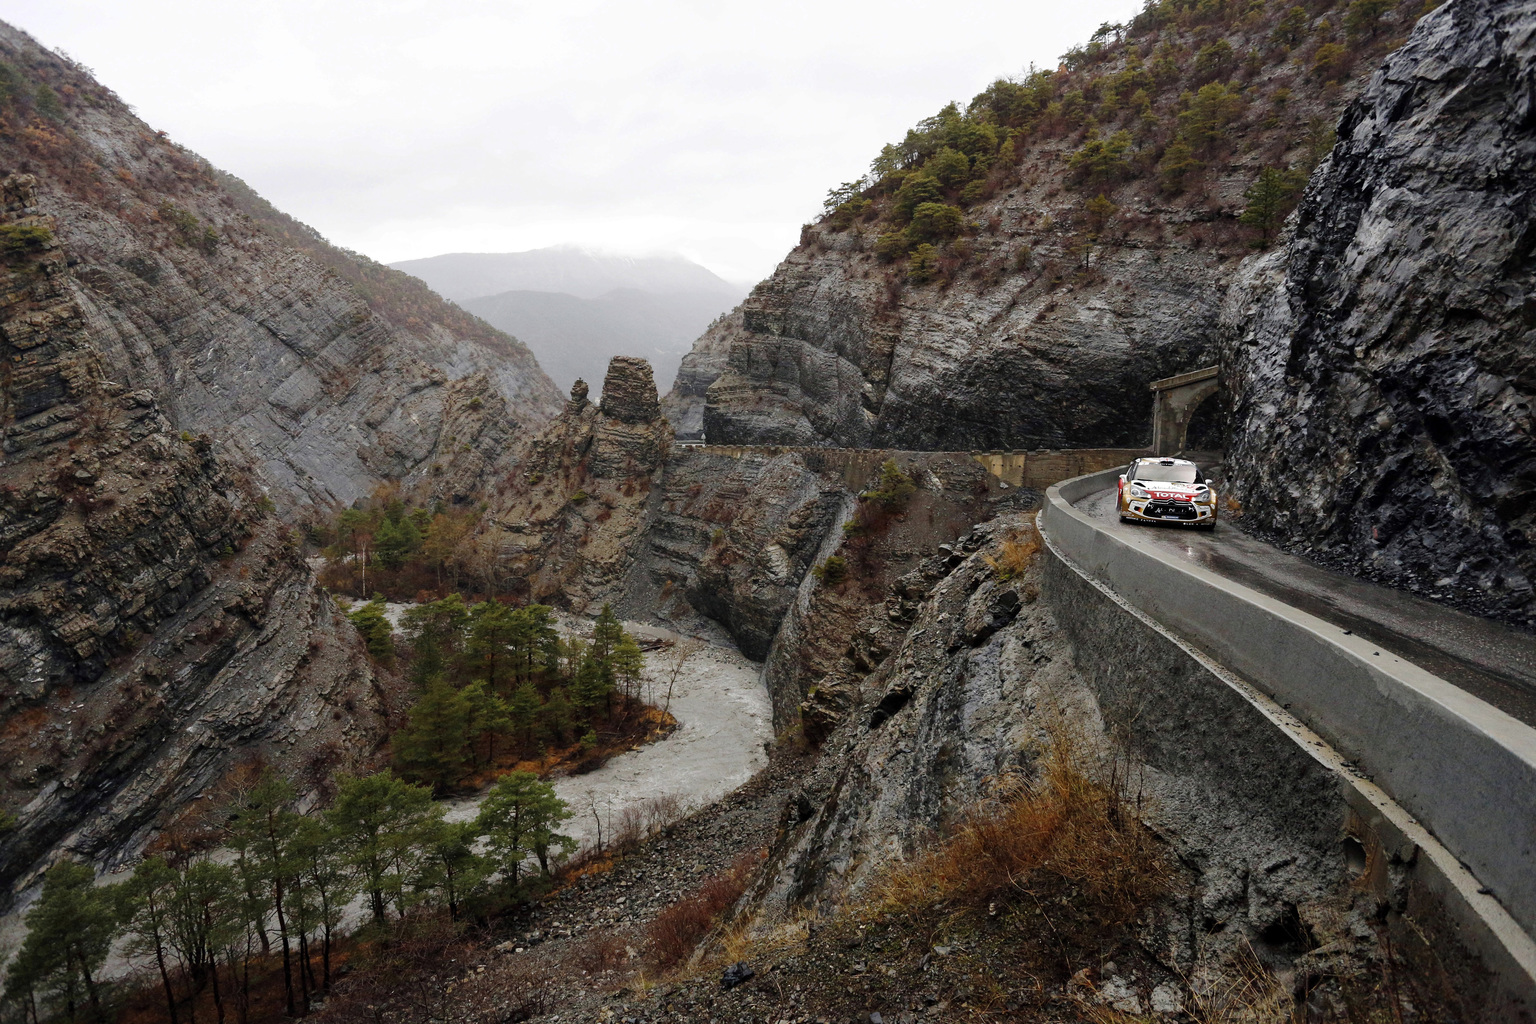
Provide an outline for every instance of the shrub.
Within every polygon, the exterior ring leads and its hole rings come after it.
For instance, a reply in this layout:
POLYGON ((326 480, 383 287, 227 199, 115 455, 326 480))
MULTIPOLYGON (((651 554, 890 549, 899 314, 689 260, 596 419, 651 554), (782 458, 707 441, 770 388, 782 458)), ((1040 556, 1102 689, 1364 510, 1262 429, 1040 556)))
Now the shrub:
POLYGON ((882 465, 876 487, 861 495, 867 500, 878 505, 887 512, 898 512, 904 509, 911 496, 917 489, 915 484, 909 476, 902 471, 894 459, 887 459, 882 465))
POLYGON ((1042 543, 1039 533, 1032 525, 1004 538, 996 555, 985 555, 984 560, 1003 581, 1011 580, 1023 574, 1041 549, 1042 543))
POLYGON ((589 496, 584 490, 579 490, 570 496, 569 503, 578 505, 588 500, 589 496))
POLYGON ((52 120, 61 120, 64 115, 64 110, 58 94, 48 84, 43 84, 38 87, 35 96, 35 103, 38 113, 52 120))
POLYGON ((647 943, 652 961, 659 970, 670 969, 687 958, 720 918, 745 892, 756 864, 756 857, 749 852, 741 856, 725 871, 715 875, 702 883, 698 891, 665 909, 652 921, 647 933, 647 943))
POLYGON ((1114 789, 1089 777, 1070 738, 1055 736, 1035 784, 1013 783, 996 802, 977 809, 944 844, 889 875, 881 890, 887 907, 908 911, 946 904, 986 910, 992 902, 1033 890, 1052 878, 1075 890, 1070 901, 1078 913, 1098 924, 1126 924, 1168 888, 1169 872, 1153 833, 1141 822, 1135 806, 1114 789))
POLYGON ((29 225, 0 225, 0 256, 12 256, 43 249, 49 244, 53 236, 46 227, 29 225))
POLYGON ((365 642, 369 655, 373 658, 386 664, 393 661, 393 629, 384 613, 384 599, 377 595, 373 600, 348 615, 349 620, 355 625, 365 642))
POLYGON ((907 271, 908 279, 915 284, 923 284, 932 280, 937 274, 939 263, 938 252, 934 246, 926 242, 915 247, 910 254, 907 271))
POLYGON ((923 203, 914 210, 911 222, 907 229, 907 239, 914 244, 943 241, 955 237, 963 230, 964 216, 959 207, 941 203, 923 203))
POLYGON ((847 576, 847 565, 844 558, 834 555, 829 557, 814 567, 812 571, 817 580, 829 586, 835 586, 845 580, 847 576))

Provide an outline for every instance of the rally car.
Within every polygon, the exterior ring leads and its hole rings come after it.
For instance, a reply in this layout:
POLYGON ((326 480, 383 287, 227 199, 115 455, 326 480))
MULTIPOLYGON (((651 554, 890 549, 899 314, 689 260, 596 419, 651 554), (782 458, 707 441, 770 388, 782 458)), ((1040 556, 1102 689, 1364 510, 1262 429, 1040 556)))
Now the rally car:
POLYGON ((1167 522, 1207 529, 1214 528, 1217 517, 1217 496, 1195 464, 1187 460, 1163 457, 1134 459, 1118 481, 1118 512, 1121 520, 1167 522))

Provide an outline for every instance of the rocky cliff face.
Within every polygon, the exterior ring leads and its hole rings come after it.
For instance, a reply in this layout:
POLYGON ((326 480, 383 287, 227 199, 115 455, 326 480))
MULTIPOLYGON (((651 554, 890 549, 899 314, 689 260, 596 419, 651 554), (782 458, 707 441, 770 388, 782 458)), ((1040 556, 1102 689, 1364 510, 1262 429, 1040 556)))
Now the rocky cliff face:
POLYGON ((1243 526, 1326 562, 1485 614, 1536 625, 1532 531, 1536 514, 1536 456, 1530 413, 1536 374, 1531 203, 1536 200, 1536 125, 1531 96, 1536 77, 1536 4, 1453 0, 1422 20, 1410 40, 1376 73, 1339 125, 1337 146, 1314 177, 1298 212, 1294 239, 1284 251, 1252 264, 1228 301, 1224 363, 1235 411, 1230 462, 1234 489, 1244 504, 1243 526))
MULTIPOLYGON (((1437 904, 1414 880, 1412 862, 1374 847, 1367 870, 1349 862, 1341 834, 1372 839, 1343 803, 1336 776, 1198 659, 1043 552, 1030 562, 1008 559, 1004 544, 1032 532, 1031 518, 1013 513, 979 524, 940 555, 919 560, 903 578, 890 643, 874 658, 848 712, 825 739, 800 791, 787 798, 780 833, 755 896, 759 929, 810 917, 817 922, 805 944, 825 961, 813 938, 817 929, 835 929, 842 909, 873 897, 882 912, 858 917, 861 936, 909 910, 878 887, 890 867, 911 861, 1021 784, 1046 788, 1043 765, 1064 758, 1088 775, 1124 788, 1124 799, 1167 846, 1172 891, 1136 919, 1133 938, 1102 949, 1095 965, 1072 976, 1064 942, 1059 963, 1034 980, 1062 1002, 1111 1004, 1124 1013, 1175 1016, 1194 1007, 1187 990, 1214 1006, 1233 971, 1280 978, 1270 999, 1278 1020, 1294 1001, 1322 1018, 1326 1009, 1378 999, 1387 931, 1415 978, 1401 999, 1405 1019, 1505 1020, 1521 1015, 1489 992, 1437 904)), ((930 958, 990 956, 984 915, 1007 914, 1006 898, 976 908, 958 894, 945 904, 930 958)), ((1047 935, 1072 897, 1046 898, 1049 883, 1037 874, 1026 888, 1047 935)), ((1028 956, 1019 938, 1011 957, 1028 956)), ((801 966, 785 957, 786 974, 801 966)))
POLYGON ((242 184, 156 134, 91 77, 11 27, 0 25, 0 55, 15 81, 0 104, 0 167, 30 169, 38 179, 36 204, 51 217, 77 266, 78 306, 108 379, 154 395, 176 428, 208 434, 225 447, 231 465, 249 469, 279 504, 353 502, 387 478, 417 483, 438 475, 474 476, 452 460, 468 446, 494 447, 511 431, 537 426, 558 409, 558 394, 522 345, 439 300, 417 281, 326 244, 318 235, 277 212, 242 184), (482 416, 469 425, 458 405, 481 393, 495 396, 495 420, 482 416))
POLYGON ((173 428, 150 392, 108 380, 81 287, 30 175, 0 181, 0 356, 7 371, 0 415, 0 532, 5 548, 0 564, 0 809, 16 817, 15 827, 0 833, 0 887, 22 884, 59 849, 103 863, 137 851, 241 763, 262 759, 294 774, 309 792, 326 783, 331 767, 366 764, 382 734, 384 703, 354 629, 336 614, 275 519, 263 512, 258 496, 237 486, 209 440, 173 428))
POLYGON ((1218 310, 1241 261, 1272 236, 1287 199, 1278 203, 1275 224, 1239 223, 1247 192, 1265 168, 1301 177, 1327 149, 1329 128, 1369 67, 1412 22, 1408 11, 1388 12, 1374 31, 1344 34, 1344 4, 1321 3, 1280 24, 1289 7, 1153 5, 1123 33, 1068 55, 1059 71, 992 87, 965 110, 947 109, 883 153, 873 173, 828 216, 803 230, 801 243, 734 315, 702 337, 680 370, 667 411, 684 436, 707 436, 712 443, 838 445, 940 450, 1141 444, 1149 440, 1150 380, 1214 363, 1218 310))

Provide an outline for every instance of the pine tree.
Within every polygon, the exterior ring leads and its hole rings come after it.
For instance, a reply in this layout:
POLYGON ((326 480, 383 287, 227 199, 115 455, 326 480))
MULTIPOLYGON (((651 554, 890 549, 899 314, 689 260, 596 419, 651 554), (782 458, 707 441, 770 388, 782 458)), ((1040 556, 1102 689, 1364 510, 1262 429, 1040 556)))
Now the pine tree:
POLYGON ((468 741, 471 710, 463 693, 440 677, 429 683, 423 695, 411 709, 407 725, 392 737, 396 760, 403 775, 414 781, 428 785, 440 794, 463 778, 468 741))
POLYGON ((508 702, 508 714, 511 726, 525 744, 532 741, 534 730, 537 724, 543 704, 539 696, 537 688, 531 683, 524 683, 514 691, 508 702))
POLYGON ((487 687, 483 681, 475 680, 459 691, 466 711, 466 727, 467 747, 473 765, 477 766, 476 748, 483 737, 487 743, 487 765, 493 765, 495 760, 495 736, 505 734, 511 730, 512 724, 507 703, 487 687))
POLYGON ((322 992, 329 992, 331 985, 331 952, 333 931, 340 925, 346 905, 357 894, 357 874, 345 858, 338 833, 325 820, 305 817, 296 824, 294 840, 295 855, 318 905, 318 922, 322 932, 322 992))
POLYGON ((470 611, 458 593, 441 600, 412 607, 401 617, 402 632, 412 649, 411 678, 418 686, 424 687, 429 679, 456 671, 464 654, 470 619, 470 611))
POLYGON ((349 863, 357 869, 375 922, 385 923, 390 903, 402 914, 407 903, 407 881, 416 875, 422 857, 421 844, 444 813, 428 788, 412 785, 386 771, 366 777, 342 777, 336 799, 326 816, 349 863))
POLYGON ((141 862, 127 884, 128 912, 126 916, 130 941, 126 950, 132 955, 153 956, 167 1003, 168 1014, 171 1024, 178 1024, 177 1001, 171 981, 168 964, 171 905, 177 887, 178 875, 162 858, 154 857, 141 862))
POLYGON ((612 661, 615 678, 625 698, 631 700, 638 700, 640 696, 640 687, 645 665, 644 653, 631 635, 624 633, 613 654, 612 661))
POLYGON ((600 706, 606 706, 611 699, 612 687, 605 665, 593 653, 589 653, 579 667, 571 687, 571 699, 576 708, 588 717, 592 716, 600 706))
POLYGON ((270 771, 263 775, 255 786, 240 795, 234 806, 229 828, 244 859, 245 882, 264 894, 264 901, 274 912, 282 953, 284 985, 287 1013, 291 1016, 297 1013, 288 912, 285 904, 295 867, 291 843, 293 822, 299 817, 287 808, 295 796, 292 785, 270 771))
POLYGON ((1243 194, 1247 204, 1239 219, 1240 223, 1260 230, 1262 243, 1266 246, 1286 218, 1305 184, 1305 179, 1299 172, 1292 169, 1283 170, 1266 166, 1257 179, 1243 194))
POLYGON ((475 846, 480 836, 478 821, 453 822, 437 822, 427 842, 427 853, 418 882, 421 887, 438 892, 453 921, 460 920, 463 901, 473 895, 493 870, 490 861, 476 852, 475 846))
POLYGON ((556 687, 551 692, 541 711, 543 723, 551 738, 557 744, 563 743, 570 728, 574 714, 573 707, 564 688, 556 687))
POLYGON ((516 886, 521 865, 530 854, 538 858, 542 873, 548 874, 549 856, 552 850, 568 851, 575 848, 575 840, 556 832, 559 824, 573 816, 566 804, 556 796, 553 788, 528 772, 513 772, 501 777, 482 802, 475 825, 486 840, 487 856, 511 885, 516 886))
POLYGON ((122 902, 118 885, 94 886, 95 873, 87 866, 63 860, 46 873, 40 898, 26 917, 27 934, 17 958, 24 970, 31 990, 61 990, 73 1016, 77 982, 83 985, 92 1016, 98 1021, 106 1021, 97 976, 120 929, 122 902))

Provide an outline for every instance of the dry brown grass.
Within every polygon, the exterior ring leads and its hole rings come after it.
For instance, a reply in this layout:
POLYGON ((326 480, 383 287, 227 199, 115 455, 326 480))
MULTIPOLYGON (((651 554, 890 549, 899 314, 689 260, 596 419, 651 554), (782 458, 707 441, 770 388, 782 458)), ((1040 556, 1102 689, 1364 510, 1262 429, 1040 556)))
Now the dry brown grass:
POLYGON ((1168 890, 1170 874, 1157 840, 1118 791, 1089 777, 1072 739, 1058 735, 1044 758, 1038 782, 1005 785, 1000 797, 972 813, 947 841, 889 875, 880 892, 883 909, 909 911, 945 906, 988 910, 994 901, 1036 898, 1036 890, 1074 889, 1076 908, 1099 925, 1121 925, 1168 890))
POLYGON ((984 560, 1000 578, 1006 581, 1022 575, 1030 566, 1041 549, 1042 541, 1037 529, 1031 524, 1011 533, 1003 539, 996 555, 984 555, 984 560))
POLYGON ((738 901, 746 889, 759 861, 758 854, 750 852, 742 855, 727 869, 703 882, 697 892, 665 909, 652 921, 647 933, 647 949, 651 961, 658 970, 667 970, 686 960, 727 910, 738 901))

